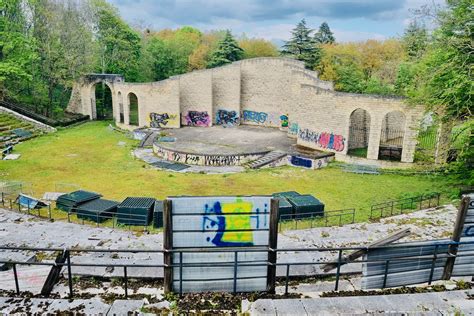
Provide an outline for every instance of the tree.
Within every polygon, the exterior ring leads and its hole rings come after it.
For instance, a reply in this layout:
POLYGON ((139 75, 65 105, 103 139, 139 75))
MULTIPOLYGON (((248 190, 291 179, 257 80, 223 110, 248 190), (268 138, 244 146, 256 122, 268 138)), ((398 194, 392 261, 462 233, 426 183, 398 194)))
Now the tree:
POLYGON ((422 25, 420 25, 414 20, 409 24, 404 33, 402 40, 406 54, 411 59, 416 59, 420 57, 424 52, 427 46, 428 42, 428 36, 426 28, 422 25))
POLYGON ((312 69, 317 65, 320 59, 321 51, 319 47, 316 47, 314 39, 310 36, 313 30, 307 27, 305 19, 302 19, 292 31, 292 35, 291 39, 284 44, 281 52, 283 56, 284 55, 291 56, 300 61, 304 61, 307 68, 312 69))
POLYGON ((227 29, 225 36, 218 44, 216 49, 212 52, 208 67, 209 68, 217 67, 226 64, 231 63, 235 61, 242 60, 244 53, 243 49, 239 46, 237 42, 233 37, 230 31, 227 29))
POLYGON ((29 35, 26 21, 24 13, 22 9, 22 0, 0 0, 0 101, 7 94, 11 97, 15 97, 17 92, 19 92, 18 87, 32 79, 31 66, 37 59, 35 51, 35 44, 29 35), (15 87, 16 89, 9 90, 10 87, 15 87))
POLYGON ((138 63, 140 56, 140 36, 126 23, 122 20, 116 8, 113 7, 104 0, 92 0, 94 11, 94 27, 97 37, 100 53, 100 68, 102 73, 115 73, 124 75, 127 81, 135 81, 138 77, 138 63))
POLYGON ((318 31, 314 36, 314 40, 316 43, 325 44, 331 44, 335 43, 335 38, 327 23, 323 22, 320 26, 318 31))
POLYGON ((278 56, 278 51, 275 45, 272 43, 263 39, 251 38, 251 39, 244 37, 239 41, 239 45, 244 51, 244 58, 268 57, 274 57, 278 56))

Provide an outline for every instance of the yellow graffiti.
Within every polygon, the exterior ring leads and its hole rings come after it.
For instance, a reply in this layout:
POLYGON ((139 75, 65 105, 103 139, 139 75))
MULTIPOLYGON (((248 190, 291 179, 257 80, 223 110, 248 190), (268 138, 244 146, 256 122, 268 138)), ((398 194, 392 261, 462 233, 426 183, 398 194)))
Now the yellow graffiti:
POLYGON ((252 202, 246 202, 241 199, 237 199, 236 203, 222 203, 222 212, 226 217, 226 222, 225 227, 226 231, 223 233, 222 240, 223 242, 242 243, 253 243, 253 235, 251 230, 251 222, 252 202), (235 232, 235 230, 250 230, 248 231, 239 231, 235 232), (240 213, 250 213, 248 214, 238 214, 240 213))

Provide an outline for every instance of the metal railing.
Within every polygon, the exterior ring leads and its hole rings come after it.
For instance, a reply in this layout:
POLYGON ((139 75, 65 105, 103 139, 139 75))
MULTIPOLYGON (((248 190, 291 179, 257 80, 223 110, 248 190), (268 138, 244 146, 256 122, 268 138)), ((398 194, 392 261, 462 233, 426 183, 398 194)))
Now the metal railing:
POLYGON ((371 206, 370 215, 370 219, 382 218, 390 216, 399 215, 403 214, 405 211, 410 210, 410 211, 423 209, 425 207, 430 208, 439 206, 440 200, 440 193, 431 193, 418 196, 395 200, 393 200, 377 204, 371 206))
POLYGON ((287 228, 293 225, 293 229, 298 229, 298 222, 300 229, 304 229, 316 227, 341 226, 347 224, 353 224, 355 221, 355 217, 356 211, 353 207, 349 209, 345 209, 325 211, 323 215, 319 212, 309 212, 294 214, 288 214, 280 215, 279 228, 279 232, 282 232, 283 227, 287 228))
MULTIPOLYGON (((74 298, 74 290, 73 267, 111 267, 123 269, 123 282, 125 298, 128 298, 129 268, 161 268, 165 269, 174 268, 179 269, 179 280, 172 280, 179 283, 177 292, 181 295, 183 294, 183 282, 188 281, 183 278, 183 269, 191 267, 233 267, 233 277, 225 279, 233 281, 233 293, 237 293, 237 281, 245 278, 238 278, 238 267, 285 267, 284 285, 285 289, 284 294, 288 295, 289 281, 291 277, 290 268, 296 266, 316 266, 332 264, 336 267, 334 291, 338 291, 341 275, 347 274, 341 272, 341 267, 346 264, 357 264, 380 263, 385 264, 383 288, 386 284, 390 262, 397 261, 431 260, 431 264, 428 285, 433 282, 433 274, 437 261, 449 258, 468 257, 474 257, 473 252, 451 253, 438 251, 441 247, 446 248, 450 246, 469 245, 474 245, 474 241, 465 242, 439 241, 433 241, 433 245, 436 249, 432 255, 401 256, 388 259, 373 259, 361 258, 351 261, 347 260, 344 255, 348 252, 359 250, 370 251, 368 250, 420 247, 418 245, 397 245, 373 247, 301 248, 274 249, 263 247, 252 247, 243 249, 223 248, 191 248, 175 250, 117 249, 40 248, 0 246, 0 250, 16 252, 21 251, 44 252, 63 252, 66 257, 65 263, 51 262, 36 262, 0 260, 1 264, 7 264, 12 267, 16 294, 21 295, 17 266, 21 265, 32 266, 46 266, 66 268, 69 293, 70 298, 74 298), (177 264, 146 264, 99 262, 104 257, 94 257, 92 262, 72 262, 71 254, 93 253, 161 253, 170 252, 177 255, 180 259, 177 264), (239 253, 248 253, 251 252, 268 252, 268 254, 309 252, 307 253, 320 252, 335 254, 336 260, 321 261, 283 262, 279 260, 274 264, 267 261, 261 262, 241 261, 237 260, 239 253), (228 253, 234 253, 234 260, 222 262, 211 262, 183 263, 183 253, 228 253)), ((157 279, 155 275, 142 275, 142 277, 157 279)), ((315 274, 305 276, 321 276, 321 274, 315 274)), ((258 278, 262 277, 246 277, 245 279, 258 278)))

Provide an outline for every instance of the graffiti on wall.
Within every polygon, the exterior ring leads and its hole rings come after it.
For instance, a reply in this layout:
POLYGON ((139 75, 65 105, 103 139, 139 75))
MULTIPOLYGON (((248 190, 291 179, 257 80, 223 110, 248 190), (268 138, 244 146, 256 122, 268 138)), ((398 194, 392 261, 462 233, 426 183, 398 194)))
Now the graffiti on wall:
POLYGON ((165 126, 172 121, 176 120, 177 116, 178 115, 170 115, 167 113, 161 113, 163 114, 157 113, 153 113, 153 112, 149 114, 150 126, 150 127, 155 128, 160 128, 165 126))
POLYGON ((289 126, 289 120, 288 115, 283 114, 283 115, 280 116, 281 126, 281 127, 285 127, 284 128, 289 126))
POLYGON ((345 138, 341 135, 337 135, 332 133, 322 132, 320 133, 312 131, 308 129, 301 129, 298 134, 299 138, 306 142, 315 143, 319 147, 336 151, 340 151, 344 150, 345 144, 345 138))
POLYGON ((290 159, 290 164, 294 166, 309 168, 312 168, 313 166, 313 160, 297 156, 291 156, 290 159))
POLYGON ((215 246, 220 247, 236 247, 253 246, 254 244, 252 229, 263 229, 268 228, 268 220, 267 215, 269 212, 269 203, 264 204, 263 211, 258 207, 254 209, 254 205, 251 201, 240 198, 236 198, 235 202, 225 202, 217 201, 211 206, 206 204, 204 210, 205 214, 202 219, 202 231, 213 233, 206 237, 206 241, 215 246), (264 216, 261 218, 260 213, 264 216))
POLYGON ((219 109, 216 114, 216 124, 219 125, 238 125, 239 123, 239 116, 238 112, 234 111, 230 111, 219 109))
POLYGON ((196 126, 205 127, 210 126, 211 122, 209 115, 207 111, 188 111, 188 112, 185 116, 185 124, 188 126, 196 126))
POLYGON ((268 117, 268 114, 264 112, 258 112, 254 111, 244 110, 243 113, 243 120, 246 121, 255 123, 259 124, 263 124, 267 121, 268 117))
POLYGON ((288 134, 293 135, 298 135, 299 127, 298 123, 291 123, 289 127, 288 134))
POLYGON ((158 146, 155 146, 155 151, 157 155, 167 160, 181 163, 194 165, 217 166, 238 166, 250 161, 257 159, 261 155, 199 155, 188 153, 182 153, 168 150, 158 146))

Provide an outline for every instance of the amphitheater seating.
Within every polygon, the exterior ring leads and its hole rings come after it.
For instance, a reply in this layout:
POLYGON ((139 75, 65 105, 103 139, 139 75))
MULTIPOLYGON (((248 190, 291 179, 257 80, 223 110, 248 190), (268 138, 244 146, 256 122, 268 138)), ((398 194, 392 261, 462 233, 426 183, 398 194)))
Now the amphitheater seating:
POLYGON ((20 142, 42 134, 44 133, 32 124, 28 122, 23 121, 12 115, 4 113, 0 113, 0 148, 7 148, 20 142))

